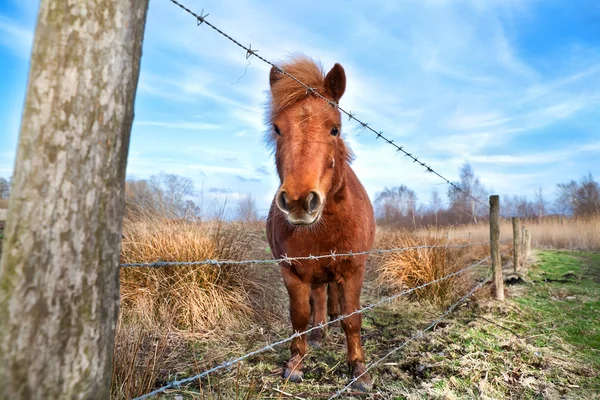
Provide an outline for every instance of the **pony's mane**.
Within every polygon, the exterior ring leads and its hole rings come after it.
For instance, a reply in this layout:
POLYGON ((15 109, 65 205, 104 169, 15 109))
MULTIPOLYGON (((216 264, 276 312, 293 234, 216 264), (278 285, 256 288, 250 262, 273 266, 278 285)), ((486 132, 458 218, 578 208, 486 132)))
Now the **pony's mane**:
MULTIPOLYGON (((309 95, 306 88, 286 75, 279 75, 279 79, 271 84, 271 96, 269 108, 271 118, 275 116, 285 108, 309 95)), ((322 66, 317 62, 306 56, 300 55, 292 58, 287 62, 280 66, 283 70, 315 90, 319 93, 325 94, 324 81, 324 74, 322 66)))

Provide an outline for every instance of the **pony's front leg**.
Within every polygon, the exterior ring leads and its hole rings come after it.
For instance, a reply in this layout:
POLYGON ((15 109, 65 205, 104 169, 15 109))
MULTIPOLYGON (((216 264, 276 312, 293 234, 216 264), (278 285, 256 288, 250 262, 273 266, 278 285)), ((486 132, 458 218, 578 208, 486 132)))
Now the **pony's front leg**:
MULTIPOLYGON (((292 325, 294 333, 307 331, 310 317, 310 301, 311 285, 302 281, 289 265, 282 265, 281 269, 284 282, 289 295, 290 303, 290 313, 292 325)), ((303 376, 302 369, 302 363, 306 353, 307 346, 305 334, 292 339, 290 348, 291 356, 287 364, 283 374, 284 379, 288 379, 292 382, 300 382, 303 376)))
MULTIPOLYGON (((338 318, 340 314, 340 308, 339 291, 337 282, 332 282, 328 284, 327 312, 331 321, 338 318)), ((333 327, 337 327, 341 326, 339 321, 330 325, 333 327)))
MULTIPOLYGON (((315 327, 326 323, 327 312, 326 305, 326 284, 313 284, 310 299, 312 318, 312 325, 315 327)), ((314 330, 309 333, 309 344, 313 347, 319 347, 325 337, 326 331, 326 327, 314 330)))
MULTIPOLYGON (((358 390, 367 391, 371 389, 372 385, 372 381, 371 377, 365 370, 365 360, 360 337, 361 332, 362 314, 358 313, 346 318, 342 320, 342 324, 347 340, 347 359, 351 374, 353 378, 359 378, 353 383, 353 387, 358 390)), ((357 274, 348 277, 341 282, 338 287, 339 291, 342 315, 348 315, 360 308, 360 294, 362 285, 364 269, 357 267, 357 274)))

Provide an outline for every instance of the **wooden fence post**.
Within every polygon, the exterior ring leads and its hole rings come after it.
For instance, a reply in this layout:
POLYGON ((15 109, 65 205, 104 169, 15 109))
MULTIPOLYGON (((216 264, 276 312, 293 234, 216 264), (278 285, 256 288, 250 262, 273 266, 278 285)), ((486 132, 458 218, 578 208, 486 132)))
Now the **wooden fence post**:
POLYGON ((521 227, 521 248, 520 267, 525 269, 527 261, 526 244, 526 232, 527 230, 524 224, 521 227))
POLYGON ((494 287, 496 300, 504 301, 504 285, 499 245, 500 236, 499 211, 499 195, 493 195, 489 197, 490 209, 490 242, 492 266, 494 277, 494 287))
POLYGON ((28 85, 22 120, 0 270, 0 399, 109 399, 115 332, 119 307, 119 259, 124 201, 125 172, 139 71, 148 0, 106 0, 68 2, 41 0, 31 58, 28 85))
POLYGON ((526 260, 530 257, 531 253, 531 234, 529 230, 526 230, 526 235, 525 246, 526 250, 525 252, 526 256, 526 260))
POLYGON ((522 245, 521 241, 520 228, 520 220, 517 216, 512 218, 513 232, 513 268, 515 273, 517 273, 520 266, 521 250, 522 245))

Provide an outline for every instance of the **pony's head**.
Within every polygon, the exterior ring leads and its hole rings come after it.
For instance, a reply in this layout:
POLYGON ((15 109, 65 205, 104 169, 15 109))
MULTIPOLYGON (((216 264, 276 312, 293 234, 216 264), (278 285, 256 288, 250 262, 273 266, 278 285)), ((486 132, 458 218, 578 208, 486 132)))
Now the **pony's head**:
MULTIPOLYGON (((271 96, 269 117, 270 131, 268 135, 268 141, 274 149, 276 165, 281 184, 276 196, 276 205, 283 212, 290 223, 296 225, 311 225, 319 220, 327 201, 338 192, 344 183, 344 174, 352 156, 341 137, 341 116, 337 107, 312 94, 304 87, 289 77, 280 73, 274 66, 270 73, 270 82, 271 96)), ((346 82, 345 72, 341 65, 337 64, 325 75, 319 65, 312 60, 305 57, 299 57, 280 67, 287 72, 336 104, 345 92, 346 82)))

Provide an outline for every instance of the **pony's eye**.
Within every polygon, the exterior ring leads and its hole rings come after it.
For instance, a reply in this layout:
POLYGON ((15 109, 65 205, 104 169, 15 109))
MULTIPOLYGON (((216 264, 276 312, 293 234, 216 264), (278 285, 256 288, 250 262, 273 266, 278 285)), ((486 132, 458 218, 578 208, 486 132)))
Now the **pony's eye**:
POLYGON ((278 126, 277 125, 273 125, 273 128, 276 134, 279 135, 281 134, 281 132, 278 126))
POLYGON ((337 127, 333 127, 331 130, 331 135, 336 136, 339 134, 339 128, 337 127))

